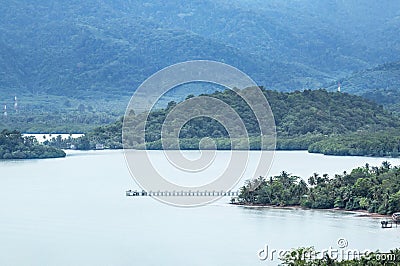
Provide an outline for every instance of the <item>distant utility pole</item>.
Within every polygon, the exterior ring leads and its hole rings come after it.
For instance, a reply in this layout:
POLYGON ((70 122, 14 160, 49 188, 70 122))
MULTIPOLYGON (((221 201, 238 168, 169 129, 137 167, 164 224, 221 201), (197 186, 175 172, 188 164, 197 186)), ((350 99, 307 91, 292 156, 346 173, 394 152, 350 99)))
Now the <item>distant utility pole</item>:
POLYGON ((14 99, 14 108, 16 113, 18 113, 18 103, 17 96, 15 96, 14 99))

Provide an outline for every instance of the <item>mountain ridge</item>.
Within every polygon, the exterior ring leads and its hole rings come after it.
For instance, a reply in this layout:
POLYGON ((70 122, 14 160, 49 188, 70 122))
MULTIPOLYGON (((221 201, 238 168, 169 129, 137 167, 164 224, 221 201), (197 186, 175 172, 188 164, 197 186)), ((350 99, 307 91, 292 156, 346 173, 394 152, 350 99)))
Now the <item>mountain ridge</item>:
MULTIPOLYGON (((400 3, 396 1, 385 1, 379 5, 373 1, 362 2, 355 0, 344 1, 328 0, 323 3, 315 3, 308 1, 293 1, 289 3, 273 0, 267 2, 255 0, 244 1, 208 0, 201 1, 121 0, 56 1, 45 0, 37 3, 27 0, 11 0, 0 7, 0 28, 2 32, 0 39, 0 103, 12 106, 14 95, 20 99, 20 114, 28 116, 35 112, 41 113, 52 112, 68 113, 72 110, 92 110, 98 114, 112 115, 114 120, 121 115, 135 89, 148 77, 157 71, 172 64, 188 60, 214 60, 233 65, 246 73, 260 85, 270 89, 289 91, 321 88, 334 83, 354 71, 360 71, 388 61, 400 60, 400 34, 396 34, 400 25, 400 3)), ((193 94, 202 93, 194 89, 193 94)), ((81 115, 75 112, 71 116, 81 115)))
MULTIPOLYGON (((1 46, 15 50, 3 54, 12 54, 15 65, 3 61, 1 65, 8 65, 15 75, 2 85, 14 84, 14 88, 25 84, 29 92, 37 90, 49 93, 61 88, 65 94, 78 85, 81 92, 96 90, 114 89, 119 93, 125 93, 130 83, 133 88, 138 85, 148 76, 158 70, 171 64, 186 60, 207 59, 230 63, 251 75, 259 84, 273 89, 288 90, 315 88, 327 81, 337 79, 337 73, 363 69, 379 61, 350 55, 372 50, 359 41, 359 48, 344 39, 336 27, 342 26, 343 22, 335 22, 334 15, 347 14, 346 20, 355 23, 356 19, 362 17, 364 22, 369 22, 364 13, 378 7, 370 2, 364 7, 357 7, 357 1, 350 1, 346 5, 337 0, 315 7, 306 1, 286 4, 275 1, 263 4, 258 1, 249 1, 248 7, 235 0, 232 6, 223 1, 195 1, 188 3, 181 1, 170 2, 156 1, 91 1, 83 3, 71 1, 67 4, 57 1, 44 1, 34 5, 28 1, 12 1, 2 7, 0 11, 4 15, 0 25, 4 33, 1 46), (325 21, 316 15, 318 10, 326 16, 325 21), (352 18, 349 14, 350 10, 361 14, 352 18), (269 68, 273 75, 268 75, 269 68), (350 67, 353 63, 359 66, 350 67), (85 88, 81 83, 87 83, 85 88)), ((398 22, 390 16, 385 20, 378 16, 381 12, 381 7, 371 18, 385 23, 382 28, 398 22)), ((380 54, 380 61, 384 58, 381 47, 375 47, 380 54)), ((343 35, 353 30, 349 27, 345 27, 343 35)), ((397 5, 389 1, 386 5, 392 7, 397 5)), ((4 74, 0 80, 7 80, 4 74)))

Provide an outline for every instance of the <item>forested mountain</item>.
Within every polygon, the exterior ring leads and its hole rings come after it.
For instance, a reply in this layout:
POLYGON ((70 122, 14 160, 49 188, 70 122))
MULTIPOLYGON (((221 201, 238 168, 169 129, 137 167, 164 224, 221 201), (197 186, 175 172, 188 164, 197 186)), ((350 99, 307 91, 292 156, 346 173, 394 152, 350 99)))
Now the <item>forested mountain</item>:
POLYGON ((400 1, 384 1, 330 0, 319 3, 312 1, 269 1, 253 0, 245 1, 209 0, 183 1, 103 0, 73 1, 47 0, 36 2, 25 0, 10 0, 0 5, 0 103, 12 105, 14 96, 19 95, 20 115, 28 115, 32 112, 50 112, 57 110, 64 112, 85 110, 98 115, 112 115, 113 119, 122 114, 130 96, 139 84, 156 71, 171 64, 187 60, 207 59, 225 62, 239 68, 251 76, 259 84, 268 88, 287 91, 299 89, 317 88, 357 71, 390 61, 400 60, 400 34, 398 34, 400 1))
MULTIPOLYGON (((212 1, 201 1, 188 4, 184 1, 156 1, 149 3, 142 1, 100 1, 94 0, 84 1, 43 1, 36 3, 26 1, 10 1, 0 7, 1 16, 0 23, 3 33, 0 41, 2 73, 2 88, 15 89, 10 93, 21 92, 35 94, 41 93, 74 97, 89 97, 100 98, 118 95, 130 95, 138 84, 154 72, 171 64, 187 60, 200 59, 210 59, 225 62, 239 67, 264 83, 276 84, 291 82, 286 78, 291 75, 318 77, 318 71, 299 66, 294 63, 284 63, 283 60, 265 61, 269 56, 258 57, 234 44, 197 33, 194 28, 184 24, 177 26, 166 24, 164 19, 168 18, 179 21, 181 12, 185 12, 191 6, 197 10, 202 18, 208 18, 210 9, 216 12, 209 17, 214 24, 207 27, 210 32, 215 31, 215 20, 221 15, 228 18, 237 11, 220 7, 230 6, 219 3, 216 7, 212 1), (284 78, 269 73, 279 71, 285 69, 284 78)), ((226 24, 220 21, 221 27, 226 24)), ((238 30, 242 26, 237 24, 238 30)))
POLYGON ((331 0, 319 2, 311 1, 292 1, 288 2, 276 0, 269 1, 257 0, 220 0, 218 1, 194 1, 184 4, 173 1, 165 3, 161 1, 154 1, 138 8, 143 14, 172 27, 189 29, 203 36, 209 37, 234 46, 263 58, 288 62, 293 62, 329 73, 345 73, 383 62, 392 61, 400 57, 396 54, 400 47, 398 33, 400 4, 396 1, 385 1, 381 2, 353 0, 348 1, 338 0, 331 0))

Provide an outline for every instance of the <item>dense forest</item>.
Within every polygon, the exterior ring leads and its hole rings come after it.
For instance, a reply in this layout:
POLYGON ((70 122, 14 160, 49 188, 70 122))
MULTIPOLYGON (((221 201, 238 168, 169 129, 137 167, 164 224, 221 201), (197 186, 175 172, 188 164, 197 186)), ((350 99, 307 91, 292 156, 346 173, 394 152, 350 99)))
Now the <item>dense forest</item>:
MULTIPOLYGON (((87 113, 77 112, 67 119, 74 131, 85 131, 91 125, 104 125, 95 115, 87 126, 73 120, 74 116, 83 121, 87 115, 106 113, 116 119, 115 112, 121 117, 133 91, 148 77, 157 71, 172 64, 188 60, 206 59, 227 63, 240 69, 250 76, 259 84, 274 90, 288 91, 320 88, 333 84, 354 72, 373 68, 377 65, 400 60, 398 12, 400 5, 397 1, 387 1, 384 5, 370 1, 361 5, 356 0, 344 1, 329 0, 322 3, 299 1, 288 3, 276 0, 268 1, 209 0, 199 1, 149 1, 136 0, 74 1, 47 0, 34 3, 26 0, 9 1, 0 7, 2 36, 0 40, 0 87, 1 103, 12 107, 15 95, 20 99, 20 116, 25 115, 30 121, 24 123, 23 118, 10 121, 7 127, 25 131, 48 133, 69 129, 61 125, 63 115, 50 117, 49 125, 42 123, 41 118, 32 115, 37 112, 51 114, 56 111, 66 114, 73 109, 87 109, 87 113)), ((387 89, 384 84, 367 75, 353 83, 360 93, 370 85, 377 89, 387 89)), ((396 76, 383 74, 381 80, 396 81, 396 76)), ((392 92, 399 95, 397 86, 392 92)), ((344 92, 348 84, 343 80, 344 92)), ((383 71, 394 66, 387 65, 383 71)), ((199 94, 195 88, 191 93, 199 94)))
POLYGON ((23 137, 21 133, 17 131, 12 131, 4 130, 0 132, 0 159, 32 159, 55 158, 64 157, 66 156, 65 152, 59 149, 39 144, 35 137, 23 137))
POLYGON ((253 180, 249 180, 244 186, 240 188, 240 194, 238 198, 239 203, 254 205, 295 206, 318 209, 326 209, 337 208, 347 210, 365 210, 372 213, 389 214, 400 211, 400 185, 398 181, 400 173, 400 167, 397 166, 393 167, 387 162, 383 162, 381 166, 377 167, 368 165, 354 169, 349 173, 345 172, 331 177, 325 174, 322 176, 316 173, 308 178, 308 183, 299 177, 283 171, 280 175, 266 178, 262 177, 253 180))
MULTIPOLYGON (((321 89, 290 92, 278 92, 262 89, 269 102, 275 118, 277 137, 276 149, 281 150, 307 150, 311 152, 335 155, 398 156, 400 151, 400 135, 397 131, 400 125, 398 117, 386 111, 380 106, 363 98, 345 93, 329 92, 321 89)), ((181 149, 198 149, 200 140, 205 137, 214 138, 218 149, 228 149, 232 148, 225 128, 215 120, 203 117, 198 117, 185 124, 179 134, 181 149)), ((67 148, 73 145, 79 149, 93 149, 98 144, 102 144, 107 148, 122 148, 121 142, 122 121, 120 118, 116 123, 99 127, 89 132, 86 136, 76 140, 50 141, 49 144, 62 148, 67 148)), ((234 91, 226 90, 206 95, 222 100, 234 109, 243 120, 250 137, 250 148, 256 150, 260 148, 259 128, 251 109, 234 91)), ((152 111, 149 116, 147 126, 146 137, 147 149, 161 149, 161 126, 170 110, 179 103, 171 102, 166 108, 152 111)), ((134 118, 138 121, 144 118, 139 114, 134 118)), ((217 113, 218 106, 209 108, 215 108, 217 113)))
POLYGON ((370 156, 387 157, 398 157, 400 154, 400 135, 398 130, 388 130, 382 131, 370 132, 355 132, 347 134, 327 137, 323 137, 318 141, 309 144, 307 150, 312 153, 321 153, 327 155, 342 155, 361 156, 365 155, 370 156))

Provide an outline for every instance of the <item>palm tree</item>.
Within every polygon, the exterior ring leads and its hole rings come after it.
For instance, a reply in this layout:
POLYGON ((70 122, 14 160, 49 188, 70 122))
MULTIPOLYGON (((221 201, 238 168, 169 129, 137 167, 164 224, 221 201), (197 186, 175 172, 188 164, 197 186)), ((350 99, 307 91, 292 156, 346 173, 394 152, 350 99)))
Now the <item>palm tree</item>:
POLYGON ((283 185, 287 188, 288 188, 295 183, 295 182, 298 178, 297 176, 293 176, 285 171, 282 171, 279 177, 281 180, 283 185))
POLYGON ((316 185, 316 181, 314 176, 316 175, 314 172, 314 175, 309 177, 308 182, 310 186, 315 186, 316 185))
POLYGON ((240 188, 240 193, 239 198, 243 199, 245 202, 250 203, 254 203, 255 201, 255 191, 259 186, 259 180, 257 179, 253 179, 251 180, 246 180, 245 185, 240 188))
POLYGON ((255 190, 258 190, 265 186, 267 183, 264 177, 260 176, 259 177, 259 178, 254 180, 253 182, 253 186, 255 186, 255 190))
POLYGON ((309 191, 307 184, 303 179, 301 179, 296 187, 296 193, 299 198, 300 201, 300 198, 308 193, 309 191))
POLYGON ((328 182, 329 181, 329 177, 328 174, 323 174, 323 178, 324 182, 328 182))
MULTIPOLYGON (((240 200, 242 200, 246 202, 249 202, 250 194, 249 188, 246 183, 245 185, 240 188, 240 192, 239 196, 238 196, 240 200)), ((247 184, 247 181, 246 182, 247 184)))
POLYGON ((381 169, 384 171, 382 172, 387 172, 391 167, 391 165, 388 161, 385 161, 383 162, 382 163, 381 169))

